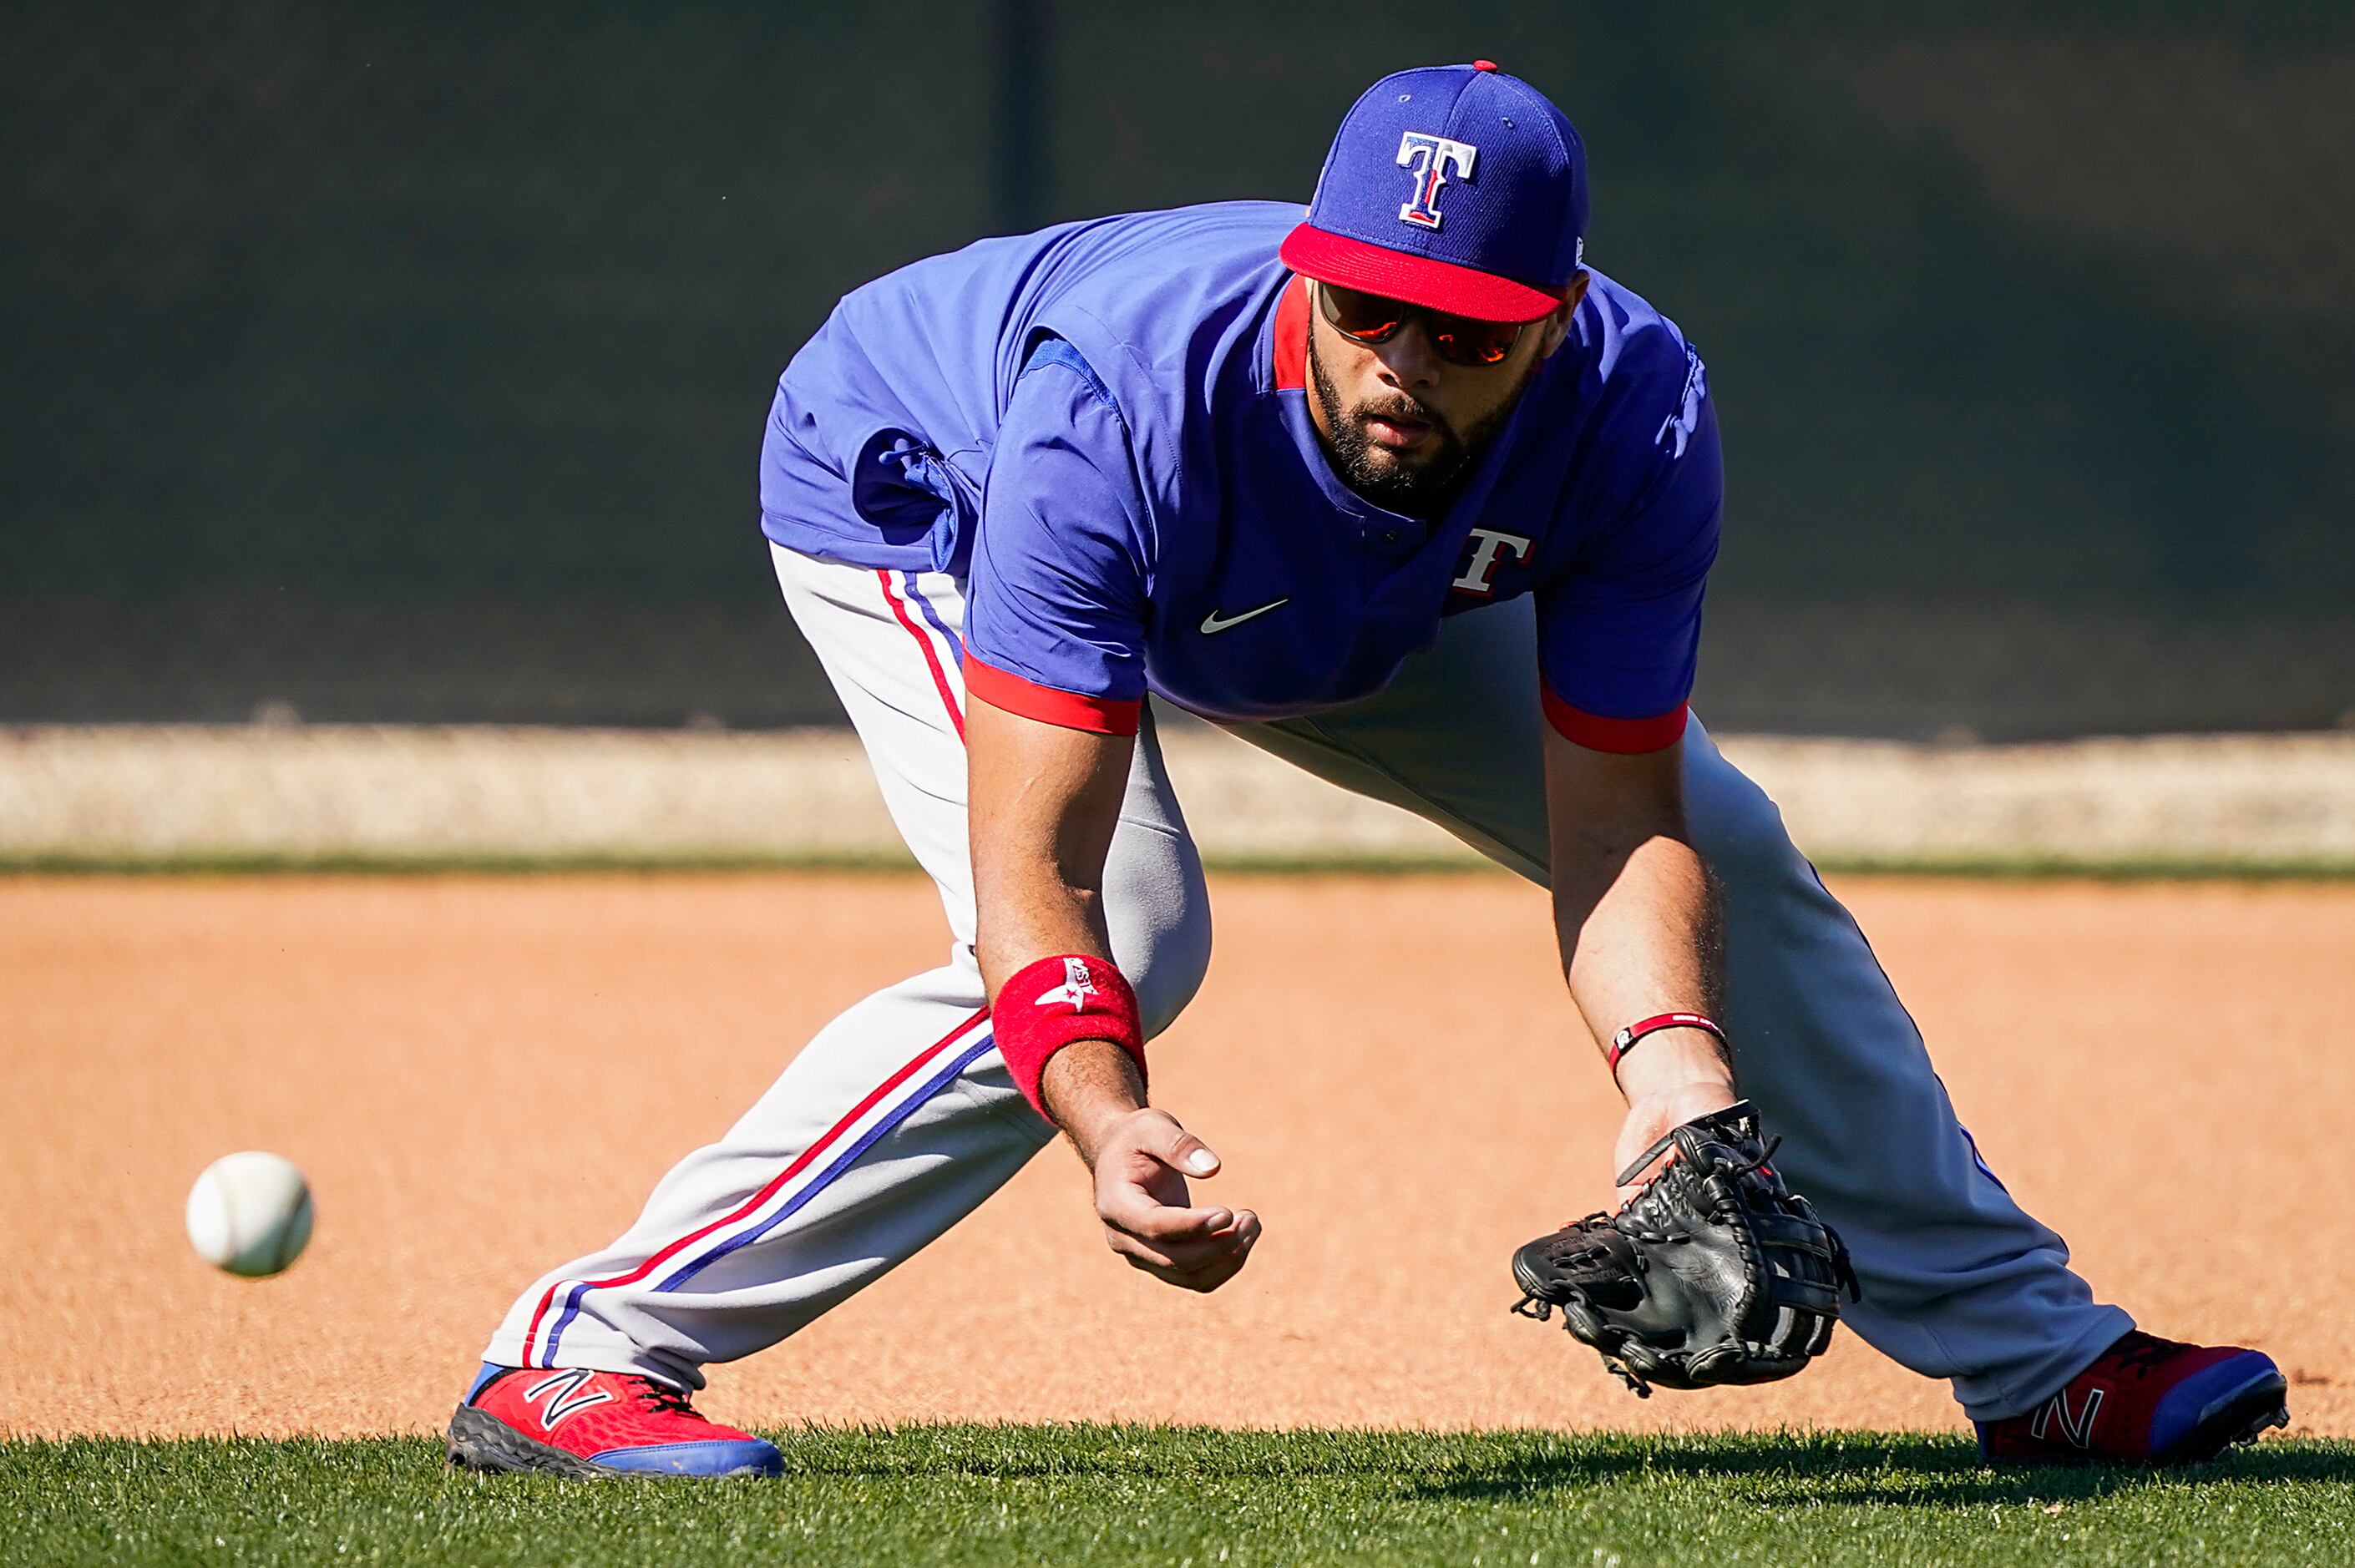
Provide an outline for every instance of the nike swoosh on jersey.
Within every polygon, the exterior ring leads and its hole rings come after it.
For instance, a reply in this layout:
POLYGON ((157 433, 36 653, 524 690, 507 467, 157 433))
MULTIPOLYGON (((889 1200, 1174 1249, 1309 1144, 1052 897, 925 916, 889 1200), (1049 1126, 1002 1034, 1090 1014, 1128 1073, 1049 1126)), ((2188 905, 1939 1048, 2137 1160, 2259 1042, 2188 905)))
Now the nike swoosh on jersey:
POLYGON ((1218 633, 1274 609, 1289 602, 1288 596, 1233 616, 1222 618, 1220 612, 1214 609, 1206 615, 1200 626, 1201 632, 1207 635, 1218 633))

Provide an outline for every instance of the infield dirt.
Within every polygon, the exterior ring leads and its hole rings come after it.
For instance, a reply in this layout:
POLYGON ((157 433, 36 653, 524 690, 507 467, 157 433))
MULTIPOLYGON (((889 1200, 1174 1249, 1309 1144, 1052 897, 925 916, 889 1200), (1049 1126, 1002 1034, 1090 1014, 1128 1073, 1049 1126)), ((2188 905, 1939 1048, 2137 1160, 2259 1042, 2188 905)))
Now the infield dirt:
MULTIPOLYGON (((938 961, 948 938, 930 884, 893 874, 514 878, 9 879, 0 892, 0 1435, 388 1432, 438 1426, 508 1298, 536 1275, 619 1230, 675 1155, 720 1132, 820 1023, 867 990, 938 961), (237 1148, 274 1149, 310 1172, 320 1216, 312 1253, 275 1281, 216 1275, 188 1250, 179 1210, 198 1169, 237 1148)), ((1076 1160, 1053 1148, 945 1241, 783 1347, 715 1372, 707 1409, 741 1422, 1114 1419, 1275 1425, 1955 1428, 1945 1387, 1898 1370, 1845 1334, 1825 1364, 1774 1388, 1634 1400, 1557 1330, 1509 1317, 1511 1246, 1605 1198, 1615 1100, 1558 980, 1541 895, 1500 875, 1217 879, 1218 955, 1206 991, 1156 1053, 1156 1093, 1226 1157, 1216 1197, 1262 1211, 1268 1234, 1246 1274, 1214 1298, 1183 1296, 1124 1269, 1103 1250, 1076 1160)), ((2070 1238, 2084 1273, 2159 1333, 2262 1344, 2290 1372, 2296 1432, 2355 1434, 2355 1208, 2342 1200, 2346 1107, 2355 1097, 2355 886, 1863 881, 1839 883, 1930 1039, 1962 1115, 2012 1191, 2070 1238)))

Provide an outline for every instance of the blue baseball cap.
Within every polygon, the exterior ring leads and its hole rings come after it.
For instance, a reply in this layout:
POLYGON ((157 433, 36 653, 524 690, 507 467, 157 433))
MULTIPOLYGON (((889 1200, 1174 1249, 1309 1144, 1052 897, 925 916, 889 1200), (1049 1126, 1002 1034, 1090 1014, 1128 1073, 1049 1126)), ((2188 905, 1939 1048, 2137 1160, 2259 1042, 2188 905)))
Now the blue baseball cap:
POLYGON ((1280 258, 1295 273, 1484 321, 1531 321, 1558 307, 1581 268, 1589 198, 1583 143, 1569 121, 1541 92, 1483 59, 1468 65, 1423 68, 1387 76, 1364 92, 1345 118, 1324 165, 1307 217, 1282 243, 1280 258))

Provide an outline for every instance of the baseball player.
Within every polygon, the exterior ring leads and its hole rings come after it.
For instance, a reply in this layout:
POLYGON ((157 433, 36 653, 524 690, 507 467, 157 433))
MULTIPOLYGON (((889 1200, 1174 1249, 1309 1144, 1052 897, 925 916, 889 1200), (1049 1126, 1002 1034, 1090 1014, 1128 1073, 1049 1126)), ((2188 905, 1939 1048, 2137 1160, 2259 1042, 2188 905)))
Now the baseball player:
POLYGON ((1789 842, 1772 802, 1721 757, 1687 707, 1722 493, 1718 430, 1703 361, 1668 319, 1583 261, 1590 193, 1579 135, 1539 90, 1487 63, 1403 71, 1369 88, 1340 126, 1309 207, 1239 201, 1067 224, 923 260, 850 293, 781 376, 761 460, 762 519, 786 602, 849 711, 905 842, 939 886, 954 940, 943 963, 850 1005, 719 1141, 681 1160, 624 1235, 531 1284, 498 1326, 449 1432, 452 1458, 476 1468, 709 1476, 776 1471, 776 1449, 692 1411, 706 1367, 774 1345, 936 1238, 1061 1131, 1089 1167, 1108 1245, 1130 1264, 1184 1289, 1214 1290, 1245 1266, 1263 1234, 1254 1212, 1197 1194, 1220 1160, 1148 1092, 1149 1046, 1199 987, 1210 952, 1205 881, 1155 740, 1148 693, 1344 788, 1413 810, 1550 891, 1568 984, 1628 1104, 1614 1171, 1744 1096, 1781 1142, 1774 1166, 1845 1240, 1860 1293, 1844 1314, 1877 1350, 1952 1386, 1991 1458, 2169 1462, 2207 1455, 2286 1418, 2282 1374, 2262 1352, 2155 1339, 2072 1273, 2062 1240, 2013 1201, 1959 1126, 1918 1033, 1855 924, 1789 842))

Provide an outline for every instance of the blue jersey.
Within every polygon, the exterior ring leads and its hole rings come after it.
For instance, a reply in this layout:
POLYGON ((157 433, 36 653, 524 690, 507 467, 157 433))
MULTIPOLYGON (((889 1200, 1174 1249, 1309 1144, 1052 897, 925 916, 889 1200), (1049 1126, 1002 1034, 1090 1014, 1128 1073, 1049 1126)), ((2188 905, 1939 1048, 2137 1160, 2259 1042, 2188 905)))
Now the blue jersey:
POLYGON ((984 242, 900 270, 848 295, 781 377, 761 468, 764 533, 787 548, 868 568, 949 571, 966 577, 964 685, 992 705, 1071 727, 1132 733, 1147 690, 1214 721, 1293 716, 1371 694, 1436 637, 1443 617, 1534 595, 1547 717, 1570 738, 1602 750, 1650 751, 1679 736, 1695 666, 1703 583, 1716 548, 1722 482, 1703 365, 1673 325, 1627 289, 1595 274, 1563 347, 1543 366, 1442 520, 1422 521, 1370 504, 1343 485, 1319 448, 1306 403, 1307 294, 1275 257, 1297 207, 1235 202, 1103 219, 984 242))

